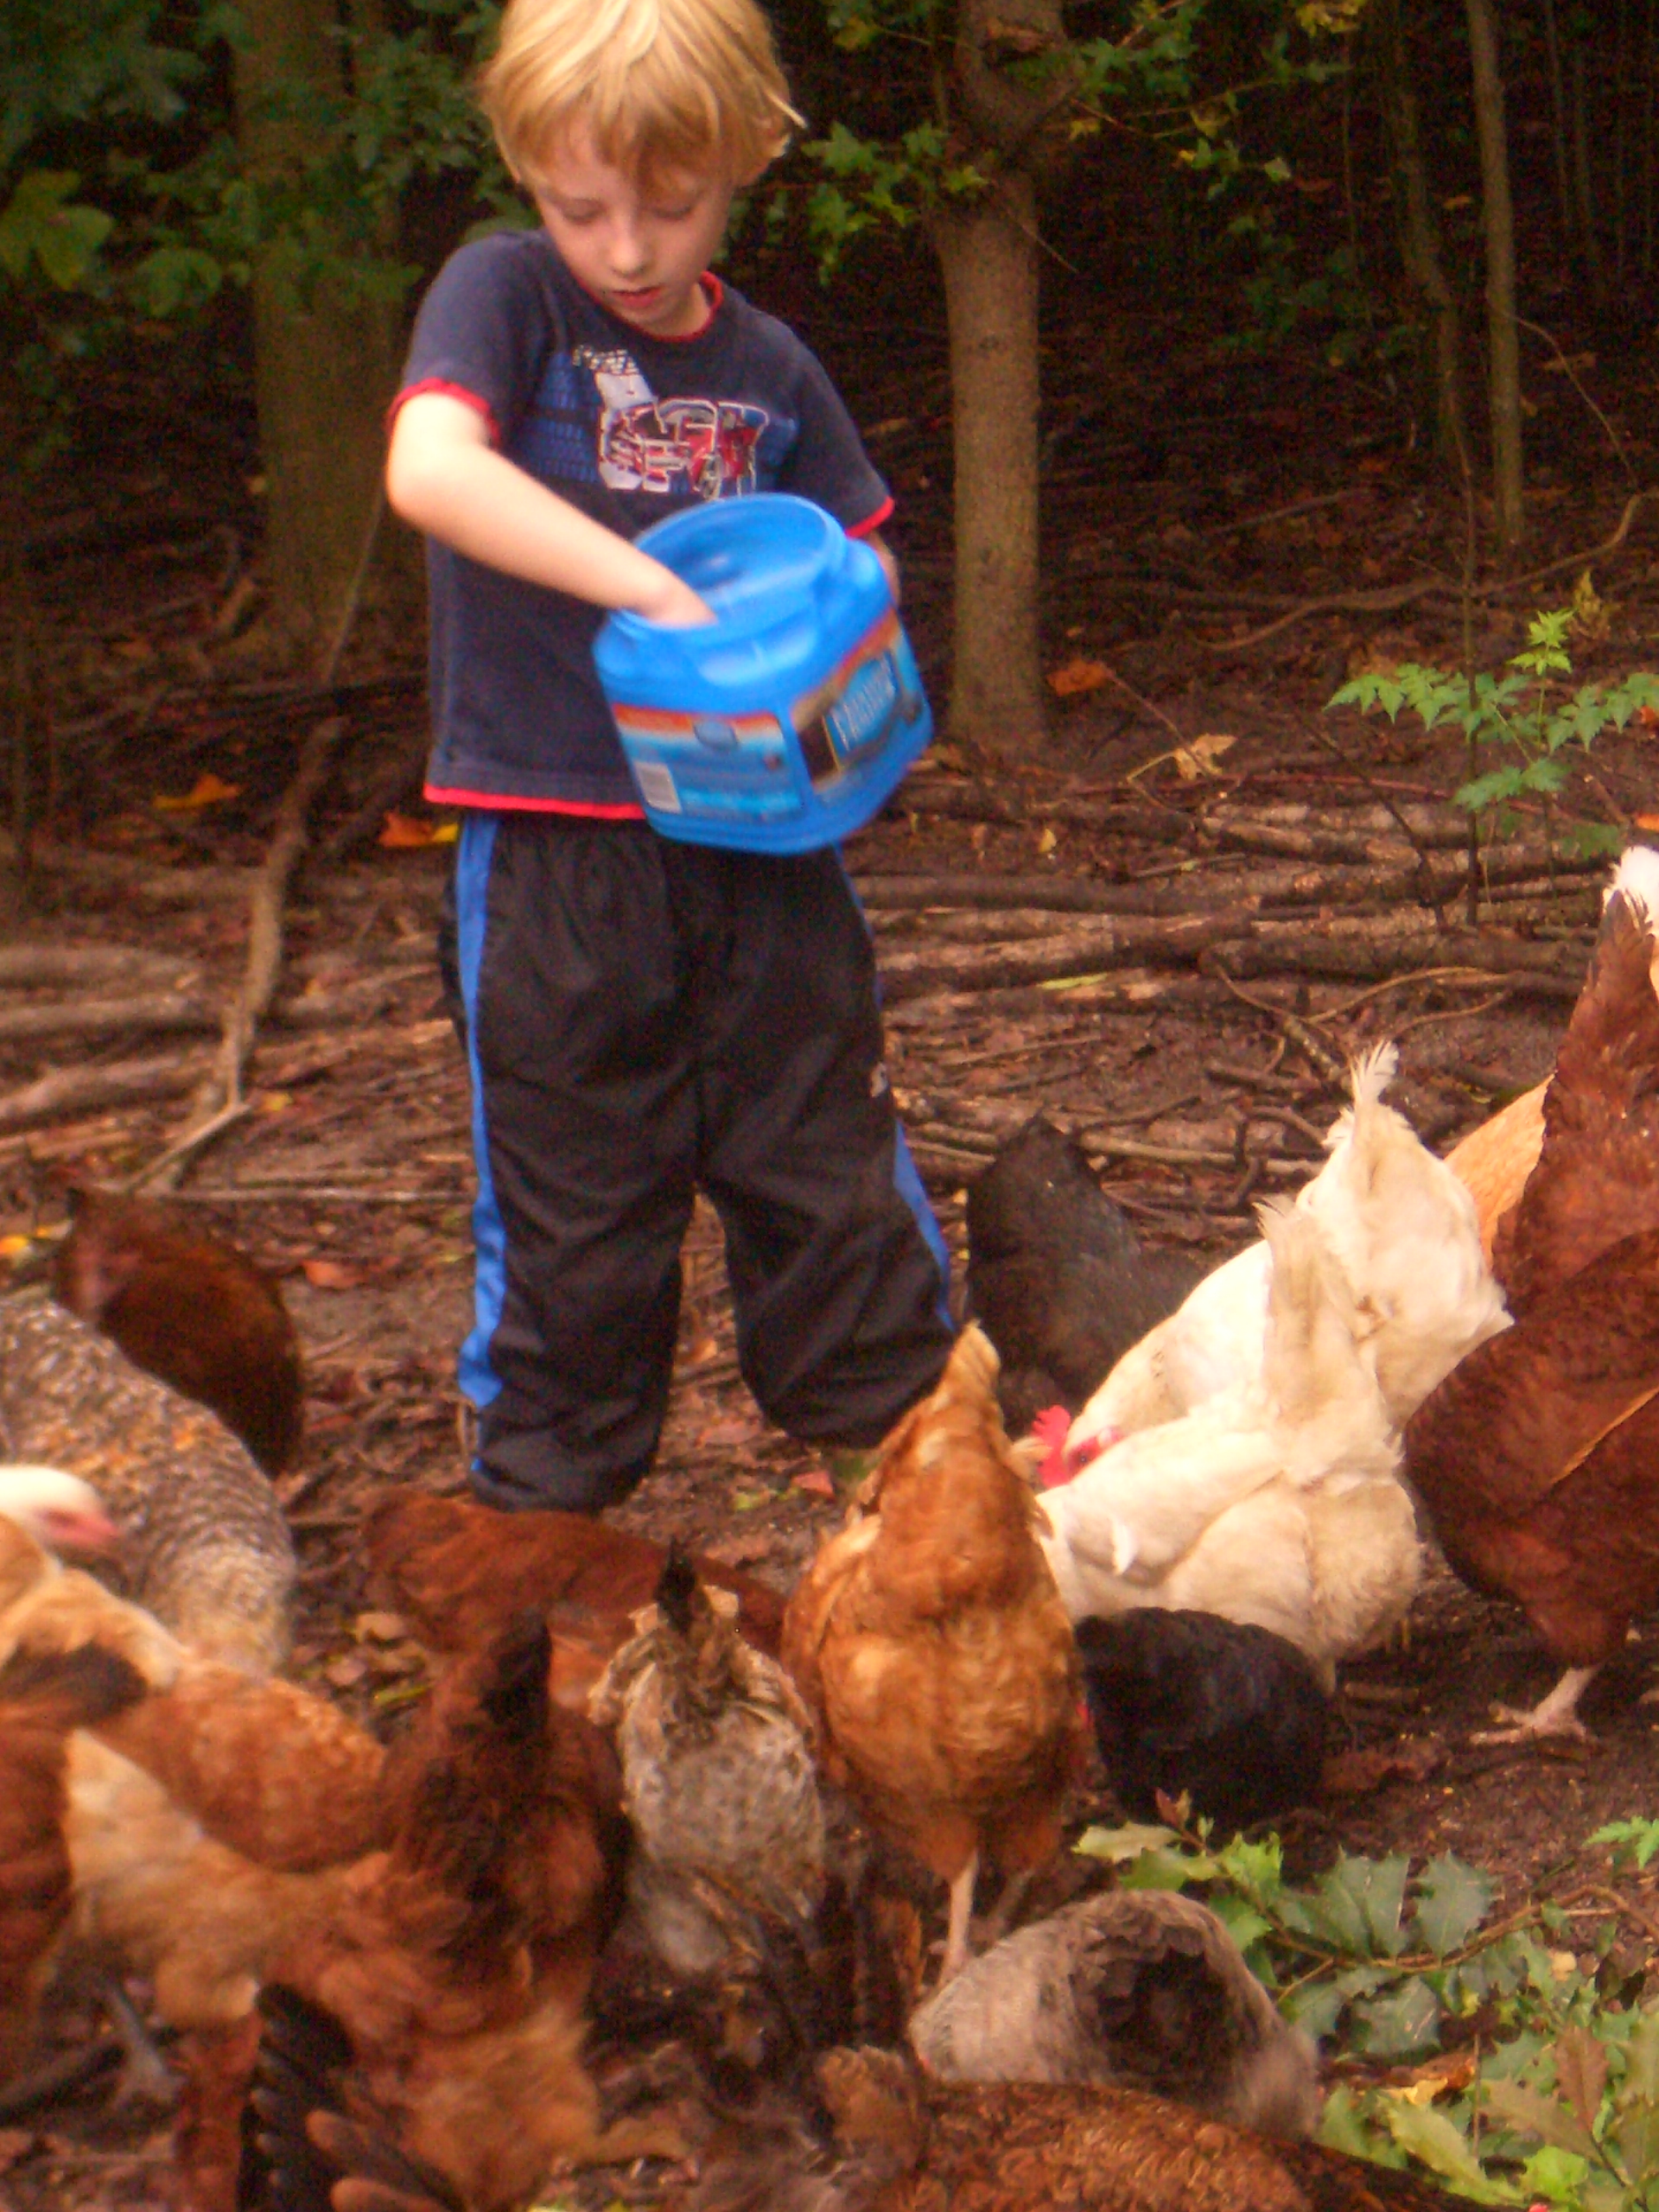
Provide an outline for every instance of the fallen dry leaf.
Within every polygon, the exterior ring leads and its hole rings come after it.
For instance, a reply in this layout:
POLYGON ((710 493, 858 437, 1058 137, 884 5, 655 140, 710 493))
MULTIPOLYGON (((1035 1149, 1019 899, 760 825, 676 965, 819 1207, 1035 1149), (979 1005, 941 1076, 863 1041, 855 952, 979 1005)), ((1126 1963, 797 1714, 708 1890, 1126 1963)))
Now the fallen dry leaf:
POLYGON ((1389 1746, 1356 1750, 1334 1755, 1325 1762, 1321 1775, 1321 1794, 1335 1796, 1359 1796, 1397 1782, 1420 1782, 1437 1770, 1445 1763, 1445 1748, 1433 1740, 1407 1738, 1389 1746))
POLYGON ((747 1534, 721 1539, 703 1548, 705 1556, 719 1563, 730 1567, 740 1567, 754 1563, 770 1555, 774 1548, 775 1539, 770 1531, 757 1530, 747 1534))
POLYGON ((833 1482, 827 1471, 815 1466, 795 1477, 791 1487, 808 1495, 835 1502, 837 1494, 833 1482))
POLYGON ((387 813, 378 842, 381 848, 391 849, 416 849, 455 842, 459 835, 456 823, 423 817, 411 817, 392 810, 387 813))
POLYGON ((1062 697, 1083 694, 1101 687, 1108 681, 1110 672, 1106 664, 1078 658, 1048 673, 1046 680, 1052 692, 1062 697))
POLYGON ((241 787, 227 784, 211 772, 204 772, 188 793, 182 796, 154 795, 149 803, 155 810, 161 813, 184 814, 200 811, 240 796, 241 787))
POLYGON ((372 1280, 377 1271, 370 1267, 319 1258, 302 1261, 300 1270, 312 1287, 321 1289, 340 1291, 357 1287, 372 1280))
POLYGON ((1186 745, 1175 748, 1172 755, 1179 772, 1184 780, 1191 781, 1218 772, 1216 764, 1221 755, 1236 743, 1233 734, 1211 733, 1199 735, 1186 745))

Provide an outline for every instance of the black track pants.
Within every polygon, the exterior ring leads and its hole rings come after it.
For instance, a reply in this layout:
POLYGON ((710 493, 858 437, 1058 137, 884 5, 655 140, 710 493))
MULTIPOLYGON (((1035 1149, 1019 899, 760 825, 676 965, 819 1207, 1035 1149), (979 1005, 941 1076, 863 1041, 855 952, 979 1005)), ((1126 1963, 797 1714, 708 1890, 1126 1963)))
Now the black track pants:
POLYGON ((836 853, 780 859, 671 843, 642 825, 510 812, 465 820, 454 879, 454 957, 469 1039, 478 1172, 476 1322, 461 1354, 461 1385, 480 1411, 477 1493, 493 1504, 594 1510, 622 1497, 650 1467, 665 1408, 680 1296, 679 1250, 699 1184, 716 1205, 726 1232, 741 1373, 768 1415, 796 1436, 855 1446, 872 1445, 937 1379, 950 1348, 943 1245, 899 1130, 883 1068, 871 944, 836 853))

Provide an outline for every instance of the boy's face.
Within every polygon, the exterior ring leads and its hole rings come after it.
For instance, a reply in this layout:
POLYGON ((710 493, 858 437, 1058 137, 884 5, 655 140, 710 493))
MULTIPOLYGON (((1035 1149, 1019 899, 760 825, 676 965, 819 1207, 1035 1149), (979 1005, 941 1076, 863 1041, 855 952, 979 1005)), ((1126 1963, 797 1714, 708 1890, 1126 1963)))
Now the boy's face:
POLYGON ((690 336, 706 321, 709 308, 699 282, 722 236, 735 184, 722 169, 673 172, 646 185, 600 157, 584 130, 560 137, 528 180, 543 225, 575 279, 621 319, 657 337, 690 336))

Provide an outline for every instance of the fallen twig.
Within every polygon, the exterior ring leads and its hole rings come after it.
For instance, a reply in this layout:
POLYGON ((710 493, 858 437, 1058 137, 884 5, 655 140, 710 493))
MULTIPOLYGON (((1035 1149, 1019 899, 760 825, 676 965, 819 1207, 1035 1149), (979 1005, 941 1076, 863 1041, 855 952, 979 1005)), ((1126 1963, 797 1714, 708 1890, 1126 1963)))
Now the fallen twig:
POLYGON ((175 1186, 189 1158, 239 1116, 245 1066, 258 1022, 272 1001, 281 968, 283 908, 288 884, 306 847, 308 811, 327 776, 346 723, 336 715, 316 723, 302 745, 296 772, 282 799, 273 837, 251 893, 249 938, 243 983, 225 1013, 221 1046, 213 1080, 197 1095, 188 1126, 156 1160, 129 1181, 129 1189, 162 1180, 175 1186))

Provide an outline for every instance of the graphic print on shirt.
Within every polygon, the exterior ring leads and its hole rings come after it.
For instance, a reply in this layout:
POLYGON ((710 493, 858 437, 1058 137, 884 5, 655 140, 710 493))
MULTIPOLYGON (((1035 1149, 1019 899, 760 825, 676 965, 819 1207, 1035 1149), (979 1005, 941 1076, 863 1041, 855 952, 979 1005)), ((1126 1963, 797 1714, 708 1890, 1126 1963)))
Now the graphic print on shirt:
POLYGON ((756 486, 755 448, 770 419, 765 409, 741 403, 695 397, 658 398, 626 349, 606 352, 579 346, 575 359, 591 372, 601 404, 596 442, 600 477, 611 489, 667 493, 689 491, 705 499, 753 491, 756 486))

